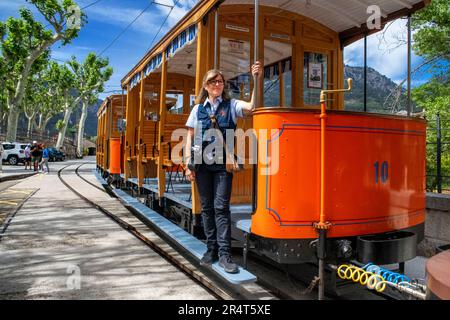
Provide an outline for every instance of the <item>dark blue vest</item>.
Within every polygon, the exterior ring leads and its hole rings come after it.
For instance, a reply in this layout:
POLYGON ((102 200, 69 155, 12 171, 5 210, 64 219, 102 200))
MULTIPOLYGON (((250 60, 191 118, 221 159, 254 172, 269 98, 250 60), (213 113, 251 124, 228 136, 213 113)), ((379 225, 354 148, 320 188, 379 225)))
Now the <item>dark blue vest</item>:
MULTIPOLYGON (((220 104, 216 110, 215 114, 216 120, 221 130, 225 143, 226 141, 226 130, 229 129, 236 130, 236 125, 233 120, 231 112, 231 100, 223 100, 220 104)), ((203 106, 205 105, 200 104, 198 108, 197 116, 197 120, 201 121, 202 127, 201 135, 203 140, 207 130, 213 128, 212 122, 209 115, 213 113, 210 106, 208 102, 207 107, 203 106)), ((210 141, 213 142, 214 140, 210 141)))

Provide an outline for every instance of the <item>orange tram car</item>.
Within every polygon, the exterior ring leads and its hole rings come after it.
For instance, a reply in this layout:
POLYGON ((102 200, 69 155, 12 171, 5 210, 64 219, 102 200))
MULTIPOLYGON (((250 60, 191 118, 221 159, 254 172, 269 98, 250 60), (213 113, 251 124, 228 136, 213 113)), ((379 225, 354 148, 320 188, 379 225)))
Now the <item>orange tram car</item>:
MULTIPOLYGON (((226 79, 226 88, 235 99, 250 99, 253 86, 257 85, 257 106, 252 115, 238 121, 238 128, 255 130, 258 141, 265 141, 259 148, 257 165, 245 164, 245 170, 234 174, 231 203, 232 221, 232 237, 243 244, 245 253, 252 251, 279 264, 318 262, 323 273, 323 263, 337 263, 354 259, 362 263, 371 262, 377 264, 403 263, 415 257, 417 244, 424 238, 425 204, 425 151, 426 121, 409 115, 380 114, 367 112, 351 112, 345 110, 343 89, 348 86, 344 78, 343 50, 348 45, 378 31, 369 27, 366 1, 206 0, 200 0, 141 60, 121 81, 126 95, 109 97, 99 110, 99 125, 97 167, 106 175, 115 175, 113 182, 145 200, 147 205, 191 233, 201 238, 200 204, 195 184, 186 181, 183 165, 175 161, 174 149, 186 137, 181 134, 172 139, 175 130, 183 128, 202 85, 202 79, 207 70, 217 68, 223 71, 226 79), (251 63, 257 60, 263 62, 264 73, 254 84, 250 72, 251 63), (271 168, 267 163, 278 155, 276 173, 268 174, 271 168), (122 131, 116 126, 120 123, 125 124, 122 131)), ((375 0, 370 3, 379 6, 382 25, 395 19, 408 16, 427 5, 428 1, 406 0, 391 1, 375 0)))

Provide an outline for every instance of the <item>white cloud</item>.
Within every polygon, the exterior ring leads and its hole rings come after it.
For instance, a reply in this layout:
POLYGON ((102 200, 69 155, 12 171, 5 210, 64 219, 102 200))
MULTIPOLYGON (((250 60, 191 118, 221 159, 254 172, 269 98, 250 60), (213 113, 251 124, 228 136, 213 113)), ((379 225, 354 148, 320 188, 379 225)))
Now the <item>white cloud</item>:
POLYGON ((69 48, 63 47, 58 47, 58 50, 53 49, 51 53, 51 57, 58 60, 62 61, 66 61, 70 60, 73 55, 76 56, 76 57, 78 61, 82 61, 89 52, 94 52, 97 50, 94 48, 82 46, 70 46, 69 48))
MULTIPOLYGON (((136 17, 140 14, 145 7, 139 8, 127 8, 115 6, 103 6, 98 5, 87 8, 86 11, 89 20, 95 20, 104 23, 113 24, 124 28, 136 17)), ((136 20, 130 28, 132 30, 148 34, 154 35, 160 27, 162 23, 171 9, 171 8, 154 4, 136 20)), ((178 22, 197 2, 197 0, 188 0, 184 1, 180 1, 173 9, 164 27, 163 32, 166 28, 170 28, 178 22)), ((160 0, 156 2, 166 5, 173 6, 175 1, 171 0, 160 0)))
MULTIPOLYGON (((373 68, 382 74, 387 76, 397 83, 406 78, 407 74, 407 48, 406 43, 395 49, 400 40, 405 41, 407 34, 406 20, 400 19, 391 24, 384 35, 384 40, 382 40, 382 32, 372 35, 368 37, 368 66, 373 68)), ((345 48, 344 62, 348 65, 355 66, 363 66, 364 40, 362 39, 345 48)), ((412 53, 412 69, 423 60, 412 53)))
MULTIPOLYGON (((136 18, 141 13, 144 8, 140 9, 108 6, 93 6, 86 9, 86 13, 88 17, 88 20, 95 20, 103 23, 116 25, 124 28, 136 18)), ((158 13, 154 11, 150 12, 146 11, 134 22, 130 29, 149 34, 153 34, 158 26, 157 19, 159 18, 158 13)))
MULTIPOLYGON (((196 0, 187 0, 185 1, 179 1, 177 5, 173 9, 168 19, 168 25, 171 27, 181 20, 186 14, 197 2, 196 0)), ((168 4, 173 6, 175 1, 171 0, 165 0, 164 2, 168 3, 168 4)), ((170 9, 166 8, 161 11, 165 11, 165 15, 167 15, 170 9)))

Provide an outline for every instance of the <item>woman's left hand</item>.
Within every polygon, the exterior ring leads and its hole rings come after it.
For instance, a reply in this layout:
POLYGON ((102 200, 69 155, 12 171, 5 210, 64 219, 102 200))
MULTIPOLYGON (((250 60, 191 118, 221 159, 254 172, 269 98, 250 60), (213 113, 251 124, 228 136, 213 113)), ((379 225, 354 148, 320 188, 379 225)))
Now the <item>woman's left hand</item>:
POLYGON ((260 62, 258 61, 256 62, 254 62, 256 63, 252 65, 252 73, 253 77, 260 76, 262 72, 262 67, 260 62))

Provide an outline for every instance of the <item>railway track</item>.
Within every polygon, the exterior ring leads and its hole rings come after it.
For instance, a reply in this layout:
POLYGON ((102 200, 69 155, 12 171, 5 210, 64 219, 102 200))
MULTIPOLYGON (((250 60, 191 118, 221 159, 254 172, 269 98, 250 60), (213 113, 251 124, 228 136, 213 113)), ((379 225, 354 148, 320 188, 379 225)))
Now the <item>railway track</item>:
MULTIPOLYGON (((111 201, 100 201, 86 195, 88 191, 82 193, 71 183, 64 177, 69 171, 69 167, 77 167, 72 169, 75 173, 79 181, 83 181, 88 188, 94 188, 106 194, 110 194, 79 174, 80 168, 88 163, 82 163, 80 164, 70 164, 61 168, 58 172, 58 178, 66 187, 92 207, 103 213, 150 248, 207 291, 216 298, 221 300, 244 299, 258 299, 246 288, 236 287, 228 284, 224 281, 213 275, 213 272, 205 268, 200 271, 196 265, 180 254, 171 247, 162 239, 164 245, 160 245, 161 237, 151 230, 147 228, 144 230, 127 221, 129 217, 121 216, 112 212, 111 201)), ((257 286, 258 295, 261 296, 261 288, 257 286)), ((274 298, 272 293, 266 293, 274 298)))
MULTIPOLYGON (((74 164, 62 168, 57 174, 66 187, 88 203, 109 217, 164 258, 181 271, 212 294, 218 299, 226 300, 233 299, 253 299, 248 293, 231 287, 216 277, 206 267, 204 272, 198 272, 198 268, 195 264, 184 261, 180 261, 174 254, 169 252, 143 234, 144 231, 139 229, 105 208, 103 204, 80 193, 63 178, 61 173, 74 164)), ((315 285, 314 281, 309 283, 299 278, 287 268, 283 269, 278 269, 269 262, 250 254, 249 266, 255 274, 258 274, 258 285, 263 287, 277 298, 286 299, 312 300, 316 299, 315 285)), ((339 297, 333 294, 327 294, 327 299, 347 300, 356 299, 392 299, 392 297, 387 295, 369 291, 354 285, 352 289, 353 293, 339 297)), ((111 195, 112 193, 91 182, 80 174, 80 169, 88 163, 82 163, 77 165, 74 171, 77 177, 89 186, 106 194, 111 195)), ((155 236, 162 237, 164 242, 166 242, 163 235, 155 233, 155 236)), ((313 268, 310 266, 302 266, 302 268, 313 268)), ((139 218, 136 214, 135 218, 139 218)))

